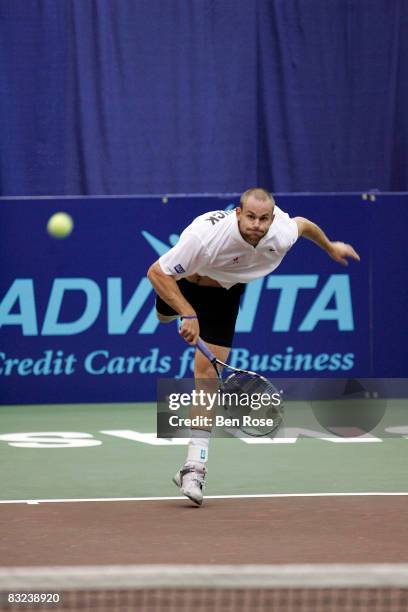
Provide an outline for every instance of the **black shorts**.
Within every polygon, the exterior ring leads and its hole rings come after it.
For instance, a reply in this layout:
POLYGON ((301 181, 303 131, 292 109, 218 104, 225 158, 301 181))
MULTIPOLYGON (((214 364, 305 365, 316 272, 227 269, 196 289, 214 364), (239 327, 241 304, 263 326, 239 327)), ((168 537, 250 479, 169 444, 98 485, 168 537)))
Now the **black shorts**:
MULTIPOLYGON (((231 347, 233 339, 236 321, 239 309, 240 298, 245 289, 245 284, 236 284, 228 290, 222 287, 202 286, 190 282, 185 279, 176 282, 181 292, 197 313, 200 330, 200 336, 204 341, 224 347, 231 347)), ((156 295, 156 308, 159 313, 166 316, 173 316, 178 313, 161 298, 156 295)))

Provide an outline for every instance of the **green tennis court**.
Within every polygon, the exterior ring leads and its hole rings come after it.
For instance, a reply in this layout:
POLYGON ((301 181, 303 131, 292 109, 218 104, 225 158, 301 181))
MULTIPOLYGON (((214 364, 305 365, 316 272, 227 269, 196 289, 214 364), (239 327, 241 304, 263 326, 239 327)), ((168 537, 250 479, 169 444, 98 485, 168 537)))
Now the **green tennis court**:
MULTIPOLYGON (((73 405, 3 406, 1 412, 0 454, 2 467, 0 496, 2 501, 107 498, 178 497, 178 493, 170 478, 185 458, 185 440, 166 441, 156 438, 156 413, 154 404, 77 404, 73 405)), ((297 439, 212 439, 209 466, 209 481, 205 496, 335 493, 408 493, 408 474, 407 470, 408 440, 404 436, 362 439, 324 440, 308 438, 300 435, 297 439)), ((402 410, 405 402, 395 401, 394 405, 402 410)))
POLYGON ((62 610, 127 610, 162 611, 170 609, 231 610, 368 610, 407 610, 408 538, 405 519, 408 513, 407 440, 404 426, 405 402, 395 401, 393 423, 400 435, 379 437, 375 431, 369 437, 338 440, 298 436, 286 439, 212 439, 209 466, 209 482, 201 509, 179 495, 170 478, 184 460, 186 440, 163 440, 156 437, 156 412, 154 404, 110 404, 6 406, 1 408, 0 459, 1 463, 0 518, 5 527, 0 544, 0 610, 18 609, 20 603, 6 604, 21 591, 48 593, 60 601, 54 606, 62 610))

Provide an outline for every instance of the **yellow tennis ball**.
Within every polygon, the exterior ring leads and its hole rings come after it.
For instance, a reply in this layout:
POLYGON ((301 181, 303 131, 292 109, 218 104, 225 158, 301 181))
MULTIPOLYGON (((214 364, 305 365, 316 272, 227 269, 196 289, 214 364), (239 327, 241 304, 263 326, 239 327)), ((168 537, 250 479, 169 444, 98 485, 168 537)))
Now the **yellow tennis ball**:
POLYGON ((61 239, 67 237, 72 232, 74 224, 72 217, 68 214, 64 212, 58 212, 51 216, 47 224, 47 230, 50 235, 55 238, 61 239))

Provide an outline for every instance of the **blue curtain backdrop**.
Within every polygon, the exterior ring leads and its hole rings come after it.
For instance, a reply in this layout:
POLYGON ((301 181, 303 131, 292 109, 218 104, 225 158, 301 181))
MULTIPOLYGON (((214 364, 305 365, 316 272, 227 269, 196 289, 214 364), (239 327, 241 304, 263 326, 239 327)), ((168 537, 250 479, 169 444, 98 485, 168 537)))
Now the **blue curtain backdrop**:
POLYGON ((0 0, 0 194, 5 195, 28 195, 238 192, 258 183, 274 191, 357 191, 372 188, 397 191, 408 190, 408 88, 407 69, 408 47, 408 2, 402 0, 54 0, 0 0))

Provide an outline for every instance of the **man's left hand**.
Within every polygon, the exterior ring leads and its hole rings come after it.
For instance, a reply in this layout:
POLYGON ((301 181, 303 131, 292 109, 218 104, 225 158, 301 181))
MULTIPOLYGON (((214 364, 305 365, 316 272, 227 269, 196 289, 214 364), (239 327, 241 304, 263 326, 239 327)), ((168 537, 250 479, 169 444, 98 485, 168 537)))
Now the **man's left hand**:
POLYGON ((328 252, 331 258, 342 265, 347 266, 348 264, 347 258, 351 258, 360 261, 360 257, 351 245, 341 242, 331 242, 328 252))

